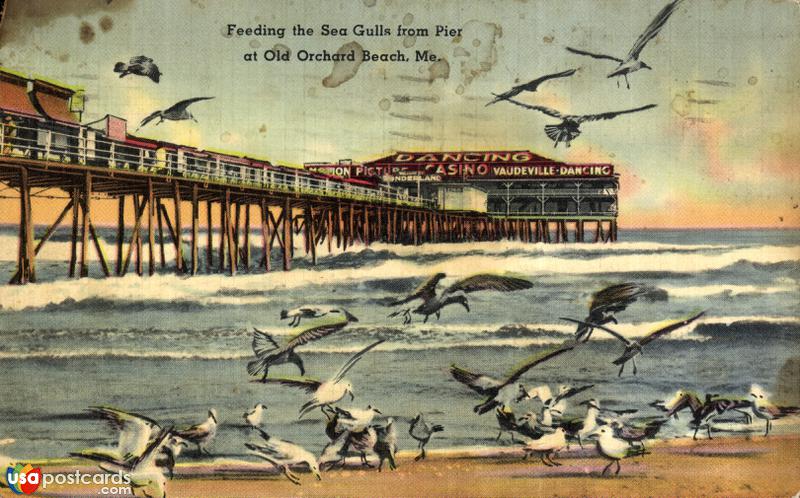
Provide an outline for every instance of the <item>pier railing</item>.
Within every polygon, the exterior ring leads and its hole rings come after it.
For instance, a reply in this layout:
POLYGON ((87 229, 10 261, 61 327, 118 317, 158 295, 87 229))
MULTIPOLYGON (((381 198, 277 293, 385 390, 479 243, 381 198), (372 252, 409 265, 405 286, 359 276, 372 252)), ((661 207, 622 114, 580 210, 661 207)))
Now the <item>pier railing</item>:
POLYGON ((363 202, 387 203, 402 206, 429 208, 434 206, 432 201, 409 195, 405 190, 384 186, 368 188, 333 179, 316 177, 303 170, 285 171, 263 167, 254 167, 244 164, 248 159, 243 158, 239 161, 222 159, 212 152, 172 146, 159 148, 146 148, 104 137, 98 131, 85 127, 77 128, 76 135, 50 130, 0 123, 0 155, 59 163, 106 167, 110 169, 135 171, 155 176, 178 177, 228 185, 244 186, 286 193, 308 195, 363 202))

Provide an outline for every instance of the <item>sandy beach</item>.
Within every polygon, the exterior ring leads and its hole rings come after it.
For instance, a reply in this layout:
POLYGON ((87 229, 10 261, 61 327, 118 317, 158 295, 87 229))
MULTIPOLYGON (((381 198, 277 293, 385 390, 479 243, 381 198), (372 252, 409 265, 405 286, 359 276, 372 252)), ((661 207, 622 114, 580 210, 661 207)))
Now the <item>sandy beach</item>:
MULTIPOLYGON (((601 472, 606 463, 592 448, 581 449, 575 446, 555 457, 564 465, 557 467, 545 467, 538 459, 522 460, 520 449, 512 447, 488 449, 430 450, 427 461, 413 462, 414 452, 404 451, 398 454, 398 467, 395 471, 367 469, 356 466, 325 472, 321 482, 304 472, 300 472, 301 486, 294 485, 265 464, 226 459, 181 463, 177 466, 175 478, 168 483, 168 497, 345 496, 398 497, 440 496, 465 497, 570 496, 693 496, 790 497, 800 492, 800 435, 703 440, 679 439, 652 444, 651 454, 623 461, 620 475, 601 477, 601 472)), ((35 495, 57 497, 99 495, 99 486, 52 486, 45 490, 40 489, 35 495)), ((42 465, 45 472, 75 470, 71 461, 52 466, 42 465)), ((82 470, 93 473, 96 468, 79 463, 82 470)), ((4 489, 1 496, 14 496, 4 489)))

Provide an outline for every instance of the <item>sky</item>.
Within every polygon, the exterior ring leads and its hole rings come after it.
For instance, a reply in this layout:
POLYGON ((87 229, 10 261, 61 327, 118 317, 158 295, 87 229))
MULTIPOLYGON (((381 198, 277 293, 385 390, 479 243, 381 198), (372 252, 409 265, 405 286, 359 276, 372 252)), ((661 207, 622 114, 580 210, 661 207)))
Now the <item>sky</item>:
MULTIPOLYGON (((630 90, 605 77, 616 64, 568 53, 566 46, 623 57, 666 0, 477 1, 351 0, 320 2, 301 0, 241 1, 9 0, 0 33, 0 66, 86 88, 86 122, 111 114, 126 118, 132 131, 143 117, 183 99, 198 96, 215 96, 190 108, 199 122, 170 122, 141 129, 140 135, 207 148, 234 150, 288 164, 342 159, 371 160, 397 151, 528 150, 563 162, 613 163, 621 175, 620 227, 800 227, 800 129, 797 116, 800 82, 800 2, 793 0, 685 0, 640 57, 653 68, 632 74, 630 90), (571 148, 554 147, 542 128, 556 119, 503 102, 486 107, 491 95, 538 76, 577 67, 574 77, 546 82, 537 92, 519 95, 521 101, 580 115, 658 104, 655 109, 583 125, 571 148), (299 50, 335 52, 343 47, 390 53, 400 50, 412 59, 407 62, 366 62, 355 68, 328 62, 296 61, 299 50), (163 72, 159 85, 140 77, 118 78, 113 65, 137 55, 151 56, 163 72), (287 28, 286 36, 227 36, 227 25, 287 28), (356 25, 385 25, 393 36, 359 38, 351 30, 356 25), (289 62, 264 62, 262 52, 275 47, 292 54, 289 62), (394 36, 397 26, 429 29, 431 36, 394 36), (349 29, 346 36, 319 36, 323 24, 349 29), (459 37, 433 36, 436 24, 462 30, 459 37), (446 62, 414 61, 414 50, 427 50, 446 62), (316 30, 313 36, 297 37, 287 31, 297 23, 316 30), (262 60, 247 62, 242 56, 255 50, 262 60)), ((13 221, 18 202, 0 198, 0 221, 13 221)), ((107 220, 101 213, 97 222, 111 222, 115 204, 109 203, 107 220)))

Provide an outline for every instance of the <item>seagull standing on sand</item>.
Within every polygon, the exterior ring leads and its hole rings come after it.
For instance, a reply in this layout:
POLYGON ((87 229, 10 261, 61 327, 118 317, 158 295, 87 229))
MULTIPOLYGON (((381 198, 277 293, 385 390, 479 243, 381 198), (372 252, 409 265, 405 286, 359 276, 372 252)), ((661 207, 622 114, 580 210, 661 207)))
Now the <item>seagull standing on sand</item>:
POLYGON ((440 294, 436 295, 436 289, 440 281, 447 276, 443 273, 437 273, 424 282, 415 290, 404 298, 392 302, 389 306, 398 306, 417 299, 423 301, 418 307, 398 310, 390 314, 389 317, 403 315, 405 325, 411 322, 411 312, 425 316, 423 323, 426 323, 430 315, 436 315, 437 321, 440 317, 441 310, 451 304, 461 304, 469 312, 470 310, 466 294, 473 292, 485 290, 493 290, 503 292, 508 292, 531 288, 534 283, 521 278, 491 274, 479 274, 459 280, 447 288, 440 294))
MULTIPOLYGON (((642 69, 652 69, 651 67, 639 59, 640 54, 649 41, 656 37, 669 18, 675 11, 682 0, 673 0, 665 6, 661 10, 638 38, 624 60, 614 56, 589 52, 569 47, 566 49, 573 53, 598 59, 605 59, 614 61, 618 63, 617 69, 608 74, 607 78, 623 76, 625 80, 627 88, 630 89, 630 85, 628 79, 629 74, 642 69)), ((617 84, 619 87, 619 82, 617 79, 617 84)))
POLYGON ((552 460, 552 455, 566 446, 566 438, 564 429, 559 427, 551 434, 547 434, 537 439, 530 441, 523 447, 524 459, 534 454, 538 454, 542 462, 548 466, 560 466, 561 464, 552 460))
POLYGON ((357 318, 345 310, 339 310, 340 316, 310 327, 291 338, 283 346, 279 346, 272 336, 266 332, 256 329, 253 336, 252 347, 256 358, 248 363, 247 368, 249 374, 253 376, 262 375, 262 379, 266 378, 270 367, 281 364, 292 363, 299 368, 301 376, 305 374, 305 369, 301 357, 295 352, 295 348, 302 346, 308 343, 328 336, 341 330, 351 322, 358 322, 357 318))
POLYGON ((589 436, 590 439, 596 439, 596 444, 598 452, 605 458, 611 461, 602 471, 602 476, 608 472, 612 465, 616 464, 616 468, 615 475, 619 474, 621 467, 619 461, 625 458, 642 455, 646 453, 643 447, 631 446, 625 441, 616 437, 612 428, 607 426, 603 426, 594 433, 589 436))
POLYGON ((297 485, 300 485, 300 481, 297 475, 291 471, 290 467, 297 465, 305 465, 316 478, 321 481, 321 477, 316 458, 313 454, 298 445, 272 437, 263 430, 259 430, 262 440, 258 444, 254 443, 245 443, 246 447, 251 450, 252 454, 265 460, 281 470, 288 480, 297 485))
POLYGON ((686 326, 703 316, 706 312, 701 312, 691 317, 686 319, 671 322, 649 333, 641 339, 637 340, 632 340, 628 339, 621 334, 605 326, 597 324, 566 318, 562 319, 601 330, 607 332, 625 344, 625 349, 621 356, 613 361, 612 363, 620 366, 618 376, 622 375, 625 365, 628 361, 632 361, 633 365, 633 375, 637 374, 636 356, 640 355, 644 346, 657 339, 678 329, 686 326))
POLYGON ((585 122, 613 119, 619 115, 638 112, 650 109, 656 107, 656 104, 650 104, 635 108, 618 111, 613 111, 596 114, 583 115, 569 114, 564 114, 554 109, 543 106, 531 105, 509 98, 504 100, 524 108, 541 112, 547 115, 561 120, 561 123, 554 125, 546 125, 544 128, 546 134, 554 143, 554 148, 561 142, 565 143, 567 148, 571 146, 571 142, 581 134, 580 125, 585 122))
POLYGON ((114 68, 114 72, 120 73, 120 79, 130 74, 147 77, 156 83, 159 83, 159 79, 162 74, 157 66, 152 59, 142 55, 131 58, 128 64, 121 62, 117 62, 114 68))
POLYGON ((382 471, 383 462, 388 460, 390 470, 396 470, 395 455, 397 451, 397 433, 394 419, 389 417, 385 426, 376 426, 377 441, 374 446, 374 450, 379 458, 378 472, 382 471))
POLYGON ((357 318, 344 309, 336 307, 310 306, 307 305, 288 310, 282 310, 280 316, 280 320, 291 319, 289 325, 295 327, 299 325, 302 319, 317 318, 331 314, 340 314, 347 318, 347 322, 358 322, 357 318))
POLYGON ((264 404, 258 402, 253 409, 244 413, 243 417, 246 423, 250 426, 254 428, 258 428, 261 424, 263 420, 263 416, 264 412, 267 408, 264 404))
MULTIPOLYGON (((602 325, 612 322, 618 324, 615 313, 625 310, 630 304, 634 303, 639 296, 646 292, 639 284, 633 283, 623 283, 607 287, 593 294, 589 307, 589 315, 582 321, 602 325)), ((593 328, 587 325, 580 324, 575 333, 575 340, 581 342, 587 342, 591 336, 593 328)))
POLYGON ((558 347, 533 355, 524 361, 503 380, 498 380, 483 374, 472 373, 455 365, 451 365, 450 372, 455 379, 464 384, 477 393, 488 397, 484 402, 474 407, 474 411, 479 414, 483 414, 498 406, 508 405, 519 391, 519 387, 515 383, 523 374, 535 366, 573 349, 576 345, 573 340, 558 347))
POLYGON ((344 378, 347 372, 369 351, 385 341, 381 340, 366 347, 348 359, 334 376, 325 381, 308 378, 291 379, 287 378, 267 378, 254 382, 275 383, 302 389, 313 394, 311 399, 302 406, 299 415, 299 419, 315 408, 333 404, 339 401, 347 395, 354 399, 352 383, 344 378))
MULTIPOLYGON (((579 445, 583 448, 583 439, 586 439, 590 434, 594 433, 599 426, 606 423, 608 415, 615 416, 630 414, 637 412, 639 410, 633 409, 617 410, 605 409, 601 409, 599 401, 593 398, 579 404, 585 405, 587 410, 585 418, 583 420, 582 427, 578 430, 577 435, 579 445)), ((633 432, 628 434, 634 436, 633 432)), ((622 427, 621 421, 619 426, 622 427)))
POLYGON ((188 106, 199 101, 212 99, 215 97, 198 97, 181 101, 164 110, 158 110, 152 113, 143 119, 137 129, 138 130, 150 122, 159 117, 159 121, 155 124, 157 125, 166 120, 178 121, 190 119, 197 122, 192 113, 187 110, 188 106))
POLYGON ((190 426, 186 428, 176 431, 177 436, 187 441, 196 445, 198 453, 202 454, 211 455, 207 448, 216 435, 218 423, 216 410, 212 408, 208 412, 208 417, 204 422, 190 426))
POLYGON ((430 425, 424 420, 422 413, 418 413, 416 417, 410 421, 409 435, 418 442, 418 449, 420 449, 421 453, 415 457, 415 462, 426 458, 425 446, 430 440, 434 433, 444 431, 444 427, 438 424, 430 425))
POLYGON ((752 407, 753 414, 766 422, 765 433, 765 438, 772 427, 772 421, 790 415, 800 414, 800 407, 780 407, 771 403, 768 399, 768 393, 757 385, 752 385, 749 395, 753 398, 752 407))
POLYGON ((551 79, 566 77, 573 75, 578 70, 574 69, 570 69, 562 72, 542 76, 526 83, 515 86, 503 93, 499 94, 495 94, 495 99, 485 105, 488 106, 505 99, 513 97, 525 91, 536 92, 542 83, 551 79))
POLYGON ((642 449, 645 449, 644 439, 653 438, 658 433, 662 425, 669 421, 669 417, 650 417, 648 418, 624 423, 618 420, 613 420, 608 424, 613 430, 615 436, 632 446, 637 442, 642 449))

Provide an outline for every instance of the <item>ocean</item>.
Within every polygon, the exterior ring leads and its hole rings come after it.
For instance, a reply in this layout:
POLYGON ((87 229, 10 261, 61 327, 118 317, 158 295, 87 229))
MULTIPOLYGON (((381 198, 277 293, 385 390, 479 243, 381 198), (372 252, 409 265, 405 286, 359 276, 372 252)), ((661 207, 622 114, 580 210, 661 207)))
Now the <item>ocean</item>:
MULTIPOLYGON (((797 392, 790 373, 800 354, 800 230, 621 230, 618 244, 525 244, 517 242, 431 245, 416 247, 376 244, 327 255, 321 245, 317 265, 312 267, 297 248, 294 271, 228 275, 177 276, 168 268, 151 277, 102 278, 95 260, 88 280, 66 279, 68 246, 65 232, 48 242, 37 260, 38 284, 0 287, 0 362, 5 379, 0 388, 0 436, 17 439, 7 453, 28 458, 56 458, 87 447, 116 444, 115 434, 102 422, 86 417, 87 406, 109 405, 148 415, 166 425, 202 422, 209 408, 216 408, 222 425, 210 449, 215 455, 242 456, 250 436, 241 415, 259 401, 267 405, 265 429, 318 453, 326 443, 323 416, 317 411, 298 421, 296 414, 308 395, 290 387, 250 383, 246 370, 253 328, 268 330, 281 340, 297 331, 278 319, 281 310, 307 304, 343 306, 360 319, 341 332, 300 348, 309 376, 326 379, 354 352, 379 339, 386 341, 363 358, 349 373, 356 397, 340 406, 375 406, 400 424, 400 449, 417 447, 407 434, 408 420, 421 411, 429 422, 446 426, 428 447, 496 446, 497 424, 493 412, 478 417, 471 408, 483 400, 448 374, 450 364, 499 377, 526 357, 564 341, 575 328, 558 317, 584 318, 591 293, 609 284, 634 281, 662 290, 620 312, 618 330, 630 337, 642 335, 659 323, 706 309, 703 320, 648 345, 638 361, 639 373, 620 376, 611 361, 622 351, 620 342, 596 331, 591 342, 529 371, 521 380, 524 385, 595 384, 573 400, 566 416, 582 416, 578 401, 594 397, 608 408, 639 408, 637 415, 658 415, 647 403, 670 397, 679 387, 709 393, 745 396, 754 382, 775 393, 797 392), (389 318, 389 302, 440 270, 449 276, 444 284, 477 272, 511 272, 534 281, 532 289, 513 293, 479 292, 470 295, 470 313, 457 306, 445 308, 440 319, 404 326, 399 318, 389 318)), ((14 227, 0 228, 0 276, 14 274, 17 243, 14 227)), ((663 437, 686 436, 688 414, 664 427, 663 437)), ((735 423, 733 431, 763 433, 763 421, 756 419, 750 427, 735 423)), ((297 376, 295 366, 283 365, 269 371, 274 376, 297 376)), ((114 229, 99 229, 110 254, 114 229)), ((536 401, 513 406, 518 414, 538 408, 536 401)))

